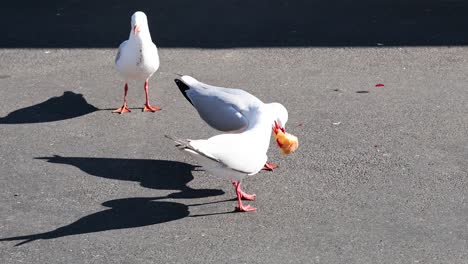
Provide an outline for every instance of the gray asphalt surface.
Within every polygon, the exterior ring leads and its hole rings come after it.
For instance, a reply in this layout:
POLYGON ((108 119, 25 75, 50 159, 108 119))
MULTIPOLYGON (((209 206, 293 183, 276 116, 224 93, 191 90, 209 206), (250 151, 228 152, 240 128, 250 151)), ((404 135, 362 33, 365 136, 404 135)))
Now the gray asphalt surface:
POLYGON ((0 149, 0 238, 8 240, 0 242, 0 263, 465 263, 468 259, 468 207, 466 193, 468 186, 468 75, 468 48, 428 47, 383 47, 370 48, 320 48, 160 49, 161 68, 150 80, 151 103, 164 109, 158 113, 141 113, 144 96, 143 83, 130 83, 129 104, 134 112, 122 115, 111 114, 110 110, 122 104, 123 85, 112 66, 116 49, 0 49, 0 149), (244 88, 267 102, 276 101, 283 103, 289 110, 288 130, 300 139, 300 147, 296 153, 284 157, 272 143, 268 158, 281 166, 273 172, 263 172, 245 181, 244 190, 257 194, 257 200, 250 203, 259 209, 253 213, 232 213, 236 202, 232 185, 198 169, 194 160, 180 152, 163 135, 196 138, 206 138, 217 133, 204 124, 174 84, 175 73, 188 74, 210 84, 244 88))

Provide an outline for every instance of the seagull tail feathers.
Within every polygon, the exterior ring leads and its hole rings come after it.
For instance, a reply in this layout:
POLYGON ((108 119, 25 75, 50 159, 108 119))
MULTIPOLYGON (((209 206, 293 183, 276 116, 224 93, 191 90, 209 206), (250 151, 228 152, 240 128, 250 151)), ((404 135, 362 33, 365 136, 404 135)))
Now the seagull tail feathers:
POLYGON ((219 162, 219 160, 212 156, 201 151, 190 144, 191 140, 187 139, 183 139, 177 138, 167 135, 165 135, 165 137, 175 142, 178 149, 186 152, 198 158, 202 157, 202 159, 207 159, 211 161, 218 162, 219 162))
POLYGON ((182 149, 189 148, 190 148, 189 144, 189 140, 177 138, 173 137, 169 135, 165 135, 165 137, 175 142, 177 147, 182 150, 182 149))

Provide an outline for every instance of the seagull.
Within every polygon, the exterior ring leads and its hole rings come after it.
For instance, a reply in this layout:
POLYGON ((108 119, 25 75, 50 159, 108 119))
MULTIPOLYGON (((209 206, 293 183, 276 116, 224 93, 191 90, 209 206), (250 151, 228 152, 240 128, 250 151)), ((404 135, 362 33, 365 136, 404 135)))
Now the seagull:
POLYGON ((174 138, 166 135, 166 137, 176 142, 178 148, 188 153, 197 159, 204 169, 214 175, 230 180, 235 188, 238 204, 235 211, 246 212, 256 211, 256 208, 249 205, 243 205, 242 199, 249 200, 255 200, 256 194, 248 194, 241 190, 241 182, 245 177, 257 174, 263 167, 267 160, 267 151, 269 147, 271 131, 275 127, 272 125, 274 118, 274 112, 271 111, 271 107, 265 104, 258 104, 258 102, 246 100, 242 105, 242 112, 249 121, 247 126, 241 133, 228 133, 217 135, 207 139, 194 140, 174 138))
POLYGON ((131 112, 127 105, 126 99, 128 90, 128 81, 130 80, 145 81, 144 87, 145 91, 146 99, 143 110, 145 112, 154 112, 162 109, 161 108, 149 105, 148 80, 157 70, 160 64, 157 47, 152 41, 149 29, 146 14, 140 11, 136 11, 131 18, 131 29, 129 39, 120 44, 115 60, 115 69, 125 78, 124 95, 124 102, 123 106, 113 111, 113 113, 121 113, 131 112))
MULTIPOLYGON (((264 103, 256 97, 246 91, 239 89, 227 88, 214 86, 203 83, 190 76, 184 75, 174 81, 186 99, 192 104, 199 114, 199 115, 208 125, 217 130, 230 133, 239 133, 245 131, 248 127, 250 121, 246 113, 246 102, 258 105, 263 105, 264 103)), ((271 103, 267 104, 273 113, 275 113, 276 119, 280 129, 284 131, 284 127, 288 119, 288 113, 284 106, 278 103, 271 103)), ((263 170, 272 170, 278 167, 278 165, 266 161, 263 170)))

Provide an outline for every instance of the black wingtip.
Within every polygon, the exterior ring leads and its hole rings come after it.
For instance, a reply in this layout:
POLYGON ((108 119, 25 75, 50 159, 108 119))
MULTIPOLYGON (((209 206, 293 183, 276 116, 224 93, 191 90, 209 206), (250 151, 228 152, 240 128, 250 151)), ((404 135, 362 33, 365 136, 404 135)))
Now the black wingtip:
POLYGON ((174 80, 179 89, 186 99, 193 105, 193 104, 189 97, 188 97, 186 93, 186 92, 191 88, 182 81, 178 79, 176 79, 174 80))

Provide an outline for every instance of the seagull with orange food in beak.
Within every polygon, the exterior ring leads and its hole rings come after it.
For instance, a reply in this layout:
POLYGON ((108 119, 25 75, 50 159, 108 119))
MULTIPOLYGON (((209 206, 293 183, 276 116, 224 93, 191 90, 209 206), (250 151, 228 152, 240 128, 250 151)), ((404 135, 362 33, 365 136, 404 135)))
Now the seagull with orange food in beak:
MULTIPOLYGON (((246 101, 244 112, 245 116, 250 121, 247 128, 242 133, 229 133, 221 134, 205 139, 194 140, 188 139, 179 139, 166 136, 176 142, 178 148, 194 157, 203 168, 214 176, 230 180, 235 188, 238 204, 235 211, 244 212, 256 211, 256 208, 249 205, 244 205, 241 200, 255 200, 256 194, 248 194, 241 190, 241 182, 244 178, 257 174, 263 167, 267 159, 267 153, 269 146, 271 135, 271 129, 279 129, 279 133, 283 133, 281 129, 276 127, 277 123, 272 128, 272 121, 274 118, 274 113, 267 104, 250 104, 246 101)), ((295 147, 291 147, 286 153, 294 151, 298 146, 296 137, 295 147)), ((286 143, 281 141, 278 145, 286 143)))
POLYGON ((267 160, 267 152, 269 147, 272 130, 277 144, 284 155, 294 152, 298 147, 298 141, 296 137, 286 133, 284 127, 288 118, 288 113, 285 107, 278 103, 265 104, 257 98, 249 93, 240 89, 235 89, 211 86, 200 82, 189 76, 183 76, 179 79, 175 79, 175 82, 186 98, 196 109, 202 119, 212 127, 227 133, 217 135, 207 139, 193 140, 168 137, 176 142, 179 149, 195 157, 204 169, 214 175, 230 180, 235 188, 238 202, 237 211, 246 212, 254 211, 257 209, 249 205, 243 205, 242 200, 255 200, 255 194, 248 194, 241 190, 241 181, 246 177, 254 175, 264 168, 267 160))
POLYGON ((127 104, 128 81, 133 80, 140 81, 144 81, 144 87, 146 99, 143 110, 145 112, 154 112, 162 109, 155 106, 151 106, 149 102, 148 81, 151 76, 158 70, 160 63, 157 47, 152 41, 149 29, 146 15, 143 12, 139 11, 133 14, 131 18, 131 29, 129 39, 121 43, 118 50, 115 61, 115 67, 125 81, 124 92, 124 103, 121 107, 113 111, 113 113, 121 113, 131 112, 127 104))
MULTIPOLYGON (((282 130, 284 135, 285 130, 285 126, 288 120, 288 113, 285 107, 278 103, 271 103, 265 104, 259 99, 253 95, 241 89, 219 87, 203 83, 190 76, 184 75, 174 81, 184 96, 193 106, 197 111, 199 115, 208 125, 217 130, 229 133, 240 133, 244 132, 252 121, 249 117, 248 113, 249 109, 248 105, 265 105, 272 114, 275 122, 276 131, 282 130)), ((272 170, 278 166, 274 163, 266 162, 263 168, 265 170, 272 170)), ((282 136, 279 140, 283 140, 282 136)), ((273 125, 273 118, 271 122, 273 125)))

